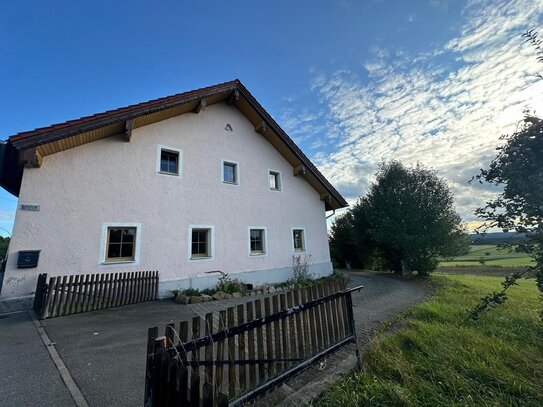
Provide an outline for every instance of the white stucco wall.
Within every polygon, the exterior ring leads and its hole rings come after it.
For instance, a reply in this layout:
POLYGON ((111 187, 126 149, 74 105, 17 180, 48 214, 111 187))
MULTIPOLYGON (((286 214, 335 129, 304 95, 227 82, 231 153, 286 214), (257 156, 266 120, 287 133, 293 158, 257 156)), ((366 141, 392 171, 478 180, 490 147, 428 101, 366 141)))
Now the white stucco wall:
POLYGON ((40 212, 17 211, 1 299, 32 295, 38 273, 54 275, 145 270, 159 270, 163 287, 211 285, 214 281, 205 272, 215 270, 240 274, 249 283, 253 275, 255 282, 282 280, 286 271, 290 272, 292 261, 292 227, 305 228, 307 254, 311 254, 315 270, 322 274, 331 273, 324 204, 315 190, 301 177, 293 177, 291 166, 236 108, 225 104, 212 105, 198 114, 189 113, 134 130, 130 143, 118 138, 109 138, 45 157, 41 168, 24 170, 19 203, 40 205, 40 212), (139 257, 135 263, 103 264, 100 259, 105 247, 102 242, 103 226, 107 223, 138 224, 139 257), (209 260, 190 260, 189 241, 189 225, 214 225, 214 258, 209 260), (157 175, 157 144, 182 149, 182 177, 157 175), (254 225, 265 226, 267 230, 267 256, 249 256, 248 227, 254 225), (39 266, 33 269, 16 269, 18 250, 41 250, 39 266), (238 162, 240 185, 223 184, 221 180, 222 160, 238 162), (271 168, 282 173, 282 192, 269 191, 268 172, 271 168), (231 132, 224 130, 227 123, 233 127, 231 132))

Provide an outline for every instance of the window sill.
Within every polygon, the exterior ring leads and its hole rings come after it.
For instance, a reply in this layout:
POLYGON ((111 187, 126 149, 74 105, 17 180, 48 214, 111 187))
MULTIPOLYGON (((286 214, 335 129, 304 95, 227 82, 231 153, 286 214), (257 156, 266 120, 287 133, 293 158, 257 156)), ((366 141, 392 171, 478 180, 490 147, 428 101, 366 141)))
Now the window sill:
POLYGON ((278 192, 282 192, 282 189, 279 189, 269 188, 270 191, 278 192))
POLYGON ((261 256, 265 256, 268 254, 265 252, 261 252, 263 253, 250 253, 250 256, 256 257, 261 256))
POLYGON ((189 261, 190 260, 192 261, 205 260, 209 260, 213 258, 214 257, 208 256, 204 256, 200 257, 190 257, 189 261))
POLYGON ((180 174, 178 173, 172 173, 159 171, 157 174, 163 176, 180 177, 180 174))
POLYGON ((117 261, 104 261, 103 260, 102 265, 109 265, 120 264, 135 263, 135 260, 121 260, 117 261))
POLYGON ((226 181, 222 181, 222 183, 230 185, 238 186, 240 184, 237 182, 232 182, 226 181))
POLYGON ((294 250, 294 253, 304 253, 307 251, 304 249, 298 249, 294 250))

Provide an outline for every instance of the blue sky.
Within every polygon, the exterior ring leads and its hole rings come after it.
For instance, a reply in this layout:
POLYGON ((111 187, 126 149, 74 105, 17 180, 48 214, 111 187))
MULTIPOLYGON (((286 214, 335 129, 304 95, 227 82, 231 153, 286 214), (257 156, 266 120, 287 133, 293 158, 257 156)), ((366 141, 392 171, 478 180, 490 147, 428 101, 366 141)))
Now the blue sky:
MULTIPOLYGON (((0 119, 0 137, 5 138, 18 132, 154 98, 239 78, 352 204, 366 190, 381 159, 397 158, 407 163, 419 162, 435 168, 447 179, 457 199, 457 208, 467 222, 474 222, 473 210, 496 192, 485 187, 469 186, 466 181, 482 166, 487 165, 502 133, 513 131, 525 108, 543 110, 541 98, 543 87, 533 75, 539 70, 532 48, 522 45, 521 33, 530 28, 540 28, 543 20, 543 1, 527 0, 460 1, 434 0, 406 1, 279 1, 271 2, 95 1, 22 1, 0 4, 0 119)), ((3 190, 0 194, 0 234, 11 230, 17 199, 3 190)))

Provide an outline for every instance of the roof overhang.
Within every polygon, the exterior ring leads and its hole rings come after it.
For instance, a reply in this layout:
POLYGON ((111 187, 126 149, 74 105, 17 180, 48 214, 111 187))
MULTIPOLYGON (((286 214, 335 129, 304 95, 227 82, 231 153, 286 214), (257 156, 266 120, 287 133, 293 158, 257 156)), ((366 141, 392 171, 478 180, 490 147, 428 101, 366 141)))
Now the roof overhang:
POLYGON ((18 197, 22 177, 23 167, 40 167, 43 157, 50 155, 107 137, 117 137, 121 140, 130 141, 132 130, 141 127, 189 112, 198 112, 207 106, 224 102, 235 106, 254 126, 256 131, 268 140, 284 157, 293 166, 293 175, 304 177, 317 191, 324 202, 327 210, 337 209, 348 206, 345 200, 243 85, 239 80, 221 84, 141 103, 22 133, 9 137, 2 150, 0 185, 18 197))

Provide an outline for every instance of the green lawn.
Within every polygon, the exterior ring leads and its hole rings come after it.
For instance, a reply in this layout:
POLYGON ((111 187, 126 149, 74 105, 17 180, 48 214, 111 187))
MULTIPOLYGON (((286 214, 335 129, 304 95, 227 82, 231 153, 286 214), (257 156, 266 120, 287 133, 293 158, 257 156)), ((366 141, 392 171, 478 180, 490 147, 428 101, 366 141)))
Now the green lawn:
POLYGON ((468 254, 456 257, 450 260, 441 262, 439 266, 481 266, 481 259, 485 259, 485 266, 523 266, 534 265, 534 260, 525 253, 512 251, 509 249, 503 249, 499 248, 495 245, 472 245, 468 254))
POLYGON ((522 280, 519 287, 512 287, 508 301, 485 315, 478 321, 466 320, 465 310, 473 305, 485 294, 498 288, 502 278, 461 275, 442 275, 431 277, 442 285, 433 298, 407 310, 405 323, 396 333, 379 333, 372 346, 372 350, 363 355, 364 372, 352 374, 313 402, 319 406, 543 406, 543 346, 541 326, 538 319, 538 309, 542 307, 534 280, 522 280))

